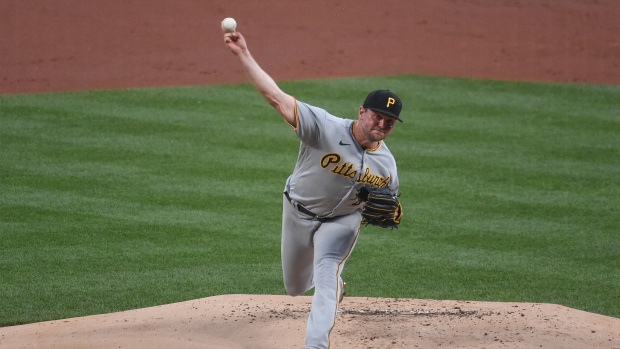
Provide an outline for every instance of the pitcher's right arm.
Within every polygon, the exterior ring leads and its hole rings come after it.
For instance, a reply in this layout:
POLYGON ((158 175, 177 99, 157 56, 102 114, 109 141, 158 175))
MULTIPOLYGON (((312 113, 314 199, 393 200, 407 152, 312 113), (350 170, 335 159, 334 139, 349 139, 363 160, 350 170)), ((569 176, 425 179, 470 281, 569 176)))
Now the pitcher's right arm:
POLYGON ((296 102, 294 98, 282 91, 276 83, 258 64, 249 52, 245 39, 239 32, 235 31, 236 32, 224 33, 224 43, 228 46, 232 53, 236 55, 243 67, 250 81, 254 87, 265 99, 273 108, 277 110, 287 123, 296 128, 295 108, 296 102))

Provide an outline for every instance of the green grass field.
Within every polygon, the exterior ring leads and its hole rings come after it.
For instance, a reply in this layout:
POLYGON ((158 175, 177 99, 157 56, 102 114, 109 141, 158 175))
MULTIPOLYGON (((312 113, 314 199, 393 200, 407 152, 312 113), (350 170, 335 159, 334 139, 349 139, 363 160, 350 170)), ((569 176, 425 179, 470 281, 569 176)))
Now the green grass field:
MULTIPOLYGON (((291 130, 249 85, 238 85, 0 96, 0 322, 3 326, 126 310, 223 294, 284 294, 279 258, 281 191, 297 157, 298 141, 291 130)), ((353 118, 368 90, 390 87, 404 99, 403 124, 399 123, 387 142, 398 161, 405 217, 398 231, 364 226, 359 242, 343 273, 350 296, 394 297, 553 303, 620 318, 620 86, 571 85, 499 82, 407 76, 379 78, 292 82, 281 83, 283 89, 305 102, 323 107, 338 116, 353 118)))

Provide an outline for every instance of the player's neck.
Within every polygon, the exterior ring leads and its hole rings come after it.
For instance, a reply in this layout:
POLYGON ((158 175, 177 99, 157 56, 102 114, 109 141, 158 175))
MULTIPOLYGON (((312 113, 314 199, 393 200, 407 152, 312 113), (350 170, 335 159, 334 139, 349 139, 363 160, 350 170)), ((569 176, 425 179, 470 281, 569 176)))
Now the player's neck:
POLYGON ((375 141, 373 142, 369 140, 363 135, 363 131, 357 121, 356 119, 352 124, 351 129, 352 127, 352 133, 354 138, 363 149, 375 149, 379 146, 379 142, 375 141))

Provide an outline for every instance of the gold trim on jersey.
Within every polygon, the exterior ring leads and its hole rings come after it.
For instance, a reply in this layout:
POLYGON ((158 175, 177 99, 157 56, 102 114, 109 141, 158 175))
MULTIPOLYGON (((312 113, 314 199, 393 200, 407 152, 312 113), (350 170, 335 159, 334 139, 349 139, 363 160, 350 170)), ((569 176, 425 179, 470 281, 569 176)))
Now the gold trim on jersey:
POLYGON ((288 125, 292 127, 294 131, 297 131, 299 127, 299 117, 298 110, 297 99, 293 97, 294 99, 294 110, 295 126, 292 125, 287 122, 288 125))
POLYGON ((381 146, 382 145, 382 141, 378 141, 378 145, 374 148, 372 149, 368 149, 365 151, 370 152, 374 152, 378 150, 381 146))

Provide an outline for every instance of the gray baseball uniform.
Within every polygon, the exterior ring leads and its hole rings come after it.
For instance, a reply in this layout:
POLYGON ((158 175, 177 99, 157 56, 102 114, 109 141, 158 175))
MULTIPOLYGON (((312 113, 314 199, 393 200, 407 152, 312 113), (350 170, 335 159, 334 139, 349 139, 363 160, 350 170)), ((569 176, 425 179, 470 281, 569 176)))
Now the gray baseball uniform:
POLYGON ((287 293, 293 296, 300 295, 315 287, 306 333, 306 349, 329 348, 329 336, 333 327, 343 284, 341 277, 342 270, 356 243, 361 221, 361 208, 356 196, 358 189, 364 185, 387 187, 397 192, 399 185, 395 160, 384 142, 379 142, 378 148, 365 150, 358 144, 352 133, 353 120, 338 118, 319 108, 297 101, 295 110, 296 124, 295 131, 301 142, 298 158, 294 171, 288 179, 284 190, 283 207, 282 242, 281 248, 284 283, 287 293))

